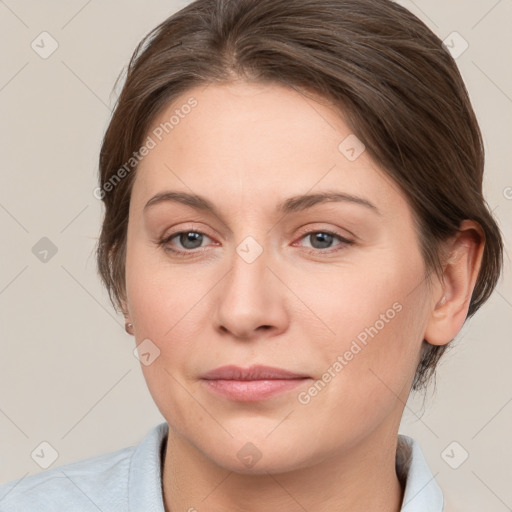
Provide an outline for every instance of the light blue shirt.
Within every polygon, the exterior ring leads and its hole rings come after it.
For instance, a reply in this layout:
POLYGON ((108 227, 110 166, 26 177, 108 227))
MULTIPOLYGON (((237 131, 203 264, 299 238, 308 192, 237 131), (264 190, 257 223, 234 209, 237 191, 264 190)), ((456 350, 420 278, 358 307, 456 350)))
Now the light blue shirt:
MULTIPOLYGON (((168 423, 162 423, 151 430, 139 445, 54 468, 0 485, 0 512, 165 512, 161 484, 161 450, 168 431, 168 423)), ((397 457, 398 470, 406 475, 405 490, 401 512, 443 512, 443 495, 428 466, 417 442, 407 436, 399 435, 399 452, 401 457, 397 457)))

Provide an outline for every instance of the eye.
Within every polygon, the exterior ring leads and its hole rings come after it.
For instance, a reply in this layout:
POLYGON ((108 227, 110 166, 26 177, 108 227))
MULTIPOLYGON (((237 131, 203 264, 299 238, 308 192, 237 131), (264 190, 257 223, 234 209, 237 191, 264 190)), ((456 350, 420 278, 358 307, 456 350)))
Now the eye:
POLYGON ((183 255, 184 253, 191 252, 195 249, 201 249, 204 241, 211 241, 210 237, 203 233, 196 231, 188 230, 190 231, 183 231, 174 233, 164 238, 158 242, 166 251, 172 252, 183 255))
POLYGON ((312 249, 307 251, 316 254, 324 252, 328 252, 328 253, 341 250, 347 246, 354 244, 354 241, 348 239, 334 232, 326 230, 322 230, 320 231, 311 231, 304 233, 300 239, 309 242, 309 245, 300 244, 307 248, 312 249))

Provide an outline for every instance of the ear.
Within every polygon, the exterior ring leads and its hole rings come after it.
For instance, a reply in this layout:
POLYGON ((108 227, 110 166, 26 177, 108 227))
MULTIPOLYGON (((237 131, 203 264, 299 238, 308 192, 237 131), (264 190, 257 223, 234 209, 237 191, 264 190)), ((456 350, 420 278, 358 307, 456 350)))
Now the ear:
POLYGON ((449 256, 444 265, 442 280, 438 287, 426 329, 424 338, 430 345, 445 345, 453 340, 462 327, 466 319, 472 294, 477 280, 481 265, 485 241, 485 236, 479 224, 469 220, 464 220, 460 225, 458 233, 450 240, 447 248, 449 256))

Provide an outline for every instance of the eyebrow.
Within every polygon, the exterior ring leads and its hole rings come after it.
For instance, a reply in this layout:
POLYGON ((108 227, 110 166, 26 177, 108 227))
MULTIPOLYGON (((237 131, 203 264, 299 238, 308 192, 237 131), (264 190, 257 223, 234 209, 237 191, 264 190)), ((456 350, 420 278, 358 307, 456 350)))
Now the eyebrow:
MULTIPOLYGON (((348 193, 327 191, 319 193, 299 195, 288 198, 277 205, 276 211, 285 214, 301 211, 326 202, 348 202, 366 207, 377 214, 382 215, 378 208, 368 200, 348 193)), ((153 196, 146 204, 143 210, 144 212, 154 205, 166 202, 177 202, 194 208, 200 210, 210 212, 219 218, 221 217, 215 206, 207 199, 199 195, 182 192, 164 191, 153 196)))

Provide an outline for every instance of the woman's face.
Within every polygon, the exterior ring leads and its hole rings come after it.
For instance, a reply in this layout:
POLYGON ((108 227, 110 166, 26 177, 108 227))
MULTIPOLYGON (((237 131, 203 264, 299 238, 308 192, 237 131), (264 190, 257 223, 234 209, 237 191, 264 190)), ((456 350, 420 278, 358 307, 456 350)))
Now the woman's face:
POLYGON ((161 113, 148 132, 147 153, 138 167, 130 204, 126 265, 127 307, 141 355, 143 372, 152 396, 177 439, 220 466, 239 472, 279 472, 311 465, 361 446, 379 445, 396 432, 417 364, 432 303, 411 211, 397 185, 384 175, 333 109, 282 86, 237 82, 226 85, 212 85, 191 89, 161 113), (255 365, 274 368, 270 370, 254 369, 255 365))

